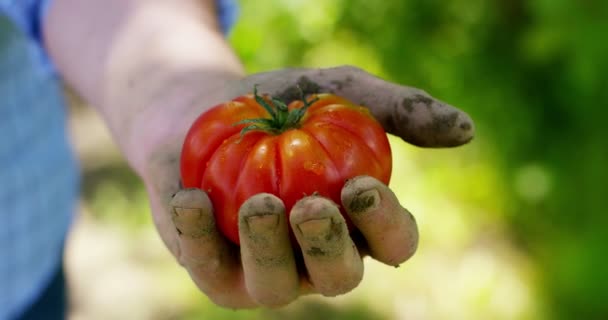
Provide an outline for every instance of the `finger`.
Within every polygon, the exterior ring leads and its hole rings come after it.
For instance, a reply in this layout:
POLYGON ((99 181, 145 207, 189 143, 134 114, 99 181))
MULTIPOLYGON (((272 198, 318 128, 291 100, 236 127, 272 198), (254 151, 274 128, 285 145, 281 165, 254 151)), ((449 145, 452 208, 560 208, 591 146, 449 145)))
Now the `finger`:
POLYGON ((327 92, 336 94, 346 98, 357 104, 368 107, 372 113, 389 133, 399 136, 409 143, 424 147, 451 147, 461 145, 470 141, 474 135, 474 124, 470 117, 462 111, 432 97, 428 93, 416 88, 398 85, 385 81, 357 68, 351 67, 338 67, 326 69, 290 69, 254 75, 243 81, 240 90, 250 91, 254 84, 259 84, 259 92, 267 92, 286 101, 291 101, 300 98, 300 88, 307 94, 327 92))
POLYGON ((213 215, 211 202, 206 194, 200 190, 194 188, 179 191, 171 201, 172 211, 172 219, 178 235, 179 253, 178 260, 188 271, 192 279, 205 294, 218 305, 229 307, 251 307, 255 305, 246 291, 241 279, 242 273, 235 248, 231 247, 217 229, 213 215))
POLYGON ((397 266, 408 259, 415 253, 418 243, 418 232, 415 219, 407 210, 400 205, 396 195, 385 185, 372 177, 362 176, 349 180, 344 187, 341 194, 342 202, 354 225, 360 230, 367 242, 371 256, 377 260, 392 266, 397 266))
POLYGON ((262 305, 274 307, 285 305, 294 300, 298 296, 299 278, 289 237, 289 232, 285 209, 282 201, 274 195, 268 194, 258 194, 247 200, 241 207, 239 213, 239 233, 241 248, 241 255, 246 287, 253 300, 262 305))
POLYGON ((312 195, 301 200, 294 205, 290 215, 290 223, 302 251, 305 264, 311 283, 318 292, 325 296, 334 296, 345 293, 355 288, 361 281, 363 274, 363 263, 354 244, 349 236, 347 227, 344 219, 341 215, 336 204, 327 199, 312 195))
POLYGON ((180 187, 179 176, 178 151, 168 147, 165 152, 158 152, 152 155, 151 160, 143 172, 138 172, 143 178, 149 197, 153 220, 157 228, 161 238, 171 252, 177 257, 179 252, 179 246, 175 227, 171 219, 171 213, 173 209, 170 204, 173 195, 179 191, 180 187))

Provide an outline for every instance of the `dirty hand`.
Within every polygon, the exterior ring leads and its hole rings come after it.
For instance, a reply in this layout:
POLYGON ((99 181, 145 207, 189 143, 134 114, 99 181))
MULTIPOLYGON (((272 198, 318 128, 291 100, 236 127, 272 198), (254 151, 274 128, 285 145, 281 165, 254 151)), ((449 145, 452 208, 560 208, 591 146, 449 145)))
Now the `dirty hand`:
POLYGON ((422 147, 450 147, 464 144, 472 139, 474 131, 473 123, 465 113, 433 98, 422 90, 388 83, 352 66, 327 69, 289 69, 252 75, 243 79, 227 80, 220 87, 198 96, 188 110, 172 112, 180 115, 180 119, 148 119, 147 127, 162 122, 173 122, 154 128, 165 134, 164 142, 155 148, 142 175, 150 196, 154 220, 164 241, 200 289, 216 304, 232 308, 243 308, 261 306, 281 306, 291 302, 301 295, 311 293, 333 296, 348 292, 358 285, 363 275, 362 257, 366 255, 389 265, 396 266, 412 256, 418 244, 418 230, 413 216, 401 206, 393 192, 385 185, 373 178, 364 176, 351 179, 342 190, 342 204, 364 239, 352 239, 336 204, 324 198, 316 196, 304 197, 293 208, 288 219, 281 199, 269 194, 260 194, 252 197, 242 205, 239 215, 240 248, 230 244, 219 232, 215 225, 212 204, 205 193, 197 189, 180 190, 179 157, 182 142, 190 124, 204 110, 216 104, 250 92, 256 84, 259 91, 290 101, 300 96, 299 86, 305 94, 330 92, 367 107, 388 132, 402 138, 407 142, 422 147), (294 253, 289 238, 288 226, 293 228, 302 253, 294 253), (299 268, 295 256, 303 256, 304 268, 299 268))

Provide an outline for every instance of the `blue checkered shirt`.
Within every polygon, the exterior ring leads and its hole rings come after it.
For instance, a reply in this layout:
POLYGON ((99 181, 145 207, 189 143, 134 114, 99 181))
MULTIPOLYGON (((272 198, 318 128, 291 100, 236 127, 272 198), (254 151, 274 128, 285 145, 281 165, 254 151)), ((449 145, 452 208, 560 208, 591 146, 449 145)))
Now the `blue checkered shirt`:
MULTIPOLYGON (((75 204, 78 196, 78 166, 66 136, 66 109, 59 80, 40 43, 40 21, 50 0, 0 0, 0 320, 17 318, 36 300, 47 286, 61 262, 65 237, 74 215, 75 204)), ((222 28, 226 31, 236 18, 236 6, 233 0, 217 1, 222 28)))

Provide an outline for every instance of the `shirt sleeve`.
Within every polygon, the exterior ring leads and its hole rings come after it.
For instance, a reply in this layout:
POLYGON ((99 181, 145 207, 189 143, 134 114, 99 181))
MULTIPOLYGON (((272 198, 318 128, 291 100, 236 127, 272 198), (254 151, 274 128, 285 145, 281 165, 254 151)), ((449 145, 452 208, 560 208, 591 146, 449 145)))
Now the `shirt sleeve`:
POLYGON ((239 8, 236 0, 217 0, 217 13, 221 28, 224 34, 228 34, 236 22, 238 18, 239 12, 239 8))
POLYGON ((0 0, 0 11, 5 14, 24 32, 32 39, 41 44, 42 38, 42 28, 41 21, 49 5, 52 0, 3 0, 5 1, 0 0))

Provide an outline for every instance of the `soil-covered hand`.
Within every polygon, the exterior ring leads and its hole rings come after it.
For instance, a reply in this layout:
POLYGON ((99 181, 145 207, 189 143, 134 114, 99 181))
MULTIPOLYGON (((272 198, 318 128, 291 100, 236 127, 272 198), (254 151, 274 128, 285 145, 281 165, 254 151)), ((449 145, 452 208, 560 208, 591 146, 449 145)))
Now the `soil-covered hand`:
POLYGON ((363 277, 363 256, 367 255, 389 265, 396 266, 410 258, 417 248, 418 234, 415 219, 400 203, 392 191, 380 181, 367 176, 355 177, 347 182, 341 191, 341 203, 337 204, 325 198, 313 195, 304 197, 295 204, 288 217, 283 201, 272 194, 263 193, 253 196, 239 208, 239 230, 240 246, 232 245, 219 231, 214 220, 213 205, 208 196, 201 189, 182 189, 180 183, 179 157, 183 141, 189 126, 202 111, 216 104, 250 92, 255 85, 259 91, 287 101, 298 99, 301 94, 333 93, 368 108, 387 132, 400 137, 409 143, 423 147, 451 147, 465 144, 473 138, 474 130, 473 122, 465 113, 432 97, 424 91, 387 82, 352 66, 326 69, 288 69, 252 75, 243 79, 224 81, 216 89, 197 96, 184 110, 177 108, 172 111, 175 116, 151 116, 133 128, 162 138, 149 139, 155 142, 141 174, 149 192, 154 220, 163 240, 201 290, 218 305, 233 308, 286 305, 302 294, 317 293, 327 296, 334 296, 348 292, 357 286, 363 277), (356 228, 356 232, 350 233, 338 206, 344 209, 356 228), (294 249, 290 242, 289 226, 293 231, 300 248, 294 249))

